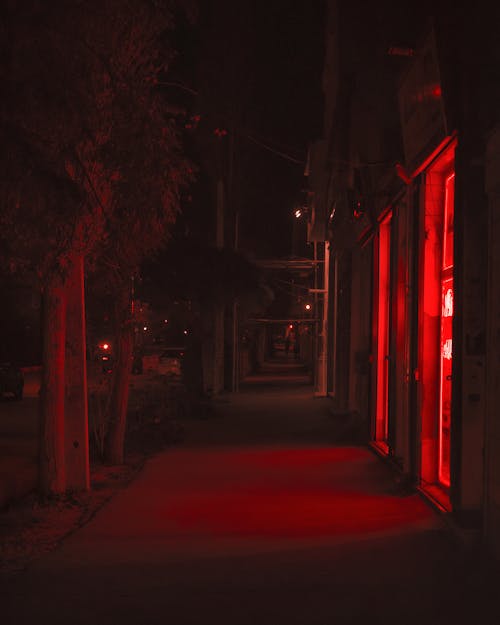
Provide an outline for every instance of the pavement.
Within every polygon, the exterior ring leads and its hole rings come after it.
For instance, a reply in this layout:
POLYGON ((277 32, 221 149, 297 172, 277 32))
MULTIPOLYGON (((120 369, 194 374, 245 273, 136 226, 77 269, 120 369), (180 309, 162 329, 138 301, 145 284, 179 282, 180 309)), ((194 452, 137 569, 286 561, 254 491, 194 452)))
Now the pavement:
MULTIPOLYGON (((7 509, 11 503, 18 501, 36 491, 38 479, 40 425, 39 394, 41 379, 41 367, 37 366, 23 367, 25 380, 23 401, 16 401, 12 398, 0 398, 0 511, 7 509)), ((129 406, 133 409, 137 400, 146 393, 150 393, 153 398, 158 387, 158 373, 145 369, 144 374, 132 376, 130 384, 129 406)), ((93 391, 102 380, 102 370, 93 363, 88 368, 89 391, 93 391)))
POLYGON ((365 446, 348 441, 331 411, 328 398, 314 398, 308 377, 298 364, 292 360, 271 363, 258 375, 248 379, 237 394, 218 398, 215 414, 209 418, 185 420, 185 442, 150 459, 136 479, 121 491, 84 526, 65 539, 56 550, 36 560, 27 570, 4 581, 0 589, 1 625, 19 625, 37 623, 91 625, 338 625, 364 623, 399 625, 494 624, 500 622, 497 570, 475 551, 461 544, 442 515, 416 493, 401 492, 390 468, 365 446))
POLYGON ((23 370, 25 379, 24 392, 24 397, 22 401, 16 401, 10 398, 0 398, 0 511, 11 502, 22 498, 36 488, 38 473, 39 435, 39 403, 38 394, 40 383, 40 367, 25 367, 23 370))

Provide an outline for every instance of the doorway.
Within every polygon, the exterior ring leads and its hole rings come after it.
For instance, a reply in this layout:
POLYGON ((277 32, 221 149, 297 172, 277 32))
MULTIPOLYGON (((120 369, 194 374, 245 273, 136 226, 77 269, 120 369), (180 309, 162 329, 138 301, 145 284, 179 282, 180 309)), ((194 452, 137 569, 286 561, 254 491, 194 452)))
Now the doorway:
POLYGON ((453 421, 452 408, 453 330, 454 300, 454 208, 455 186, 454 159, 455 142, 425 170, 423 190, 424 194, 420 234, 418 341, 418 401, 420 416, 420 482, 423 489, 446 508, 450 508, 448 493, 452 478, 450 466, 453 421))
POLYGON ((440 335, 440 383, 438 438, 438 480, 445 487, 450 487, 450 456, 451 422, 452 376, 453 336, 452 330, 454 293, 453 275, 454 209, 454 191, 455 173, 451 172, 445 177, 444 192, 443 247, 441 273, 441 312, 440 335))
POLYGON ((374 309, 374 346, 373 355, 375 363, 375 387, 375 414, 373 438, 376 445, 385 453, 389 453, 389 392, 390 362, 391 292, 391 265, 392 211, 389 211, 380 222, 376 241, 374 309))

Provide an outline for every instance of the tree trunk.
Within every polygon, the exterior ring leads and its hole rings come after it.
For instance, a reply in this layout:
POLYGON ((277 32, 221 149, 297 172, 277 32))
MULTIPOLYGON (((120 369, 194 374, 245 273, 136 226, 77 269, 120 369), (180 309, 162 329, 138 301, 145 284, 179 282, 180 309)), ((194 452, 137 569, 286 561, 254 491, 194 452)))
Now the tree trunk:
POLYGON ((82 254, 77 254, 74 258, 72 270, 67 282, 67 320, 66 361, 65 365, 66 375, 65 448, 66 472, 67 488, 75 491, 86 490, 90 489, 89 460, 88 416, 86 350, 86 338, 84 292, 84 264, 82 254))
POLYGON ((65 461, 65 442, 64 419, 65 395, 65 375, 66 305, 66 296, 64 284, 59 277, 52 277, 44 290, 43 299, 43 341, 42 388, 40 405, 41 417, 41 434, 39 464, 39 487, 41 494, 61 493, 66 490, 65 461))
MULTIPOLYGON (((114 380, 108 418, 108 430, 105 445, 105 460, 112 464, 124 464, 124 448, 130 380, 133 349, 133 329, 129 319, 118 324, 117 340, 117 353, 114 368, 114 380)), ((117 310, 117 317, 123 321, 123 306, 117 310)))
POLYGON ((218 395, 224 391, 225 370, 225 308, 223 303, 218 302, 215 304, 214 317, 214 338, 215 342, 214 351, 214 367, 213 390, 214 395, 218 395))

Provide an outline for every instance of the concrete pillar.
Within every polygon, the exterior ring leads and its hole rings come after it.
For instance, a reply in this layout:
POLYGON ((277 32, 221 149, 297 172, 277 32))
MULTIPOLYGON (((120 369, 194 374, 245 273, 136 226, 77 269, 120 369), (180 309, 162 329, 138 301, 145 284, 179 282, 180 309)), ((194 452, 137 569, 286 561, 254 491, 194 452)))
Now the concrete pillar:
POLYGON ((456 199, 455 203, 456 253, 456 281, 455 298, 457 303, 454 324, 453 403, 454 408, 452 434, 452 476, 452 489, 451 493, 453 508, 464 522, 474 521, 483 505, 483 459, 485 404, 486 326, 486 306, 488 263, 486 241, 488 236, 487 227, 487 208, 484 190, 484 166, 478 156, 479 145, 470 144, 463 138, 458 144, 456 155, 456 199))
POLYGON ((487 341, 487 381, 485 444, 485 481, 484 532, 487 543, 492 547, 496 555, 500 558, 500 413, 498 409, 500 402, 500 247, 497 243, 500 239, 500 126, 498 126, 488 141, 486 160, 486 189, 489 207, 489 236, 488 245, 490 266, 489 271, 487 310, 488 318, 487 341))
POLYGON ((328 329, 329 277, 330 257, 329 244, 325 242, 324 249, 323 282, 322 289, 323 291, 321 295, 322 307, 321 319, 319 329, 317 357, 317 371, 318 371, 315 395, 320 396, 326 396, 328 393, 327 382, 328 360, 328 329))

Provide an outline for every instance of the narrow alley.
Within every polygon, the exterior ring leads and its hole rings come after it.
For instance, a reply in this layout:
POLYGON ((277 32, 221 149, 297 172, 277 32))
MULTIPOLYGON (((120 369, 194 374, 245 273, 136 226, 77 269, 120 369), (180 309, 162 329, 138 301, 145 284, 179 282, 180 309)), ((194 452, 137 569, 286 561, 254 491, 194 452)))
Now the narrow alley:
POLYGON ((284 360, 273 362, 243 383, 240 392, 219 401, 215 415, 203 420, 187 419, 184 442, 153 457, 134 481, 116 496, 85 526, 64 540, 58 549, 35 562, 24 572, 6 581, 1 589, 2 625, 42 623, 58 624, 229 625, 316 625, 357 623, 412 624, 498 623, 498 615, 488 613, 488 590, 496 585, 492 577, 486 585, 486 570, 452 531, 443 517, 416 493, 401 492, 389 467, 366 446, 351 444, 330 410, 330 399, 314 398, 309 379, 298 363, 284 360))

